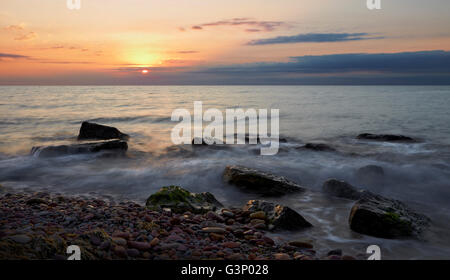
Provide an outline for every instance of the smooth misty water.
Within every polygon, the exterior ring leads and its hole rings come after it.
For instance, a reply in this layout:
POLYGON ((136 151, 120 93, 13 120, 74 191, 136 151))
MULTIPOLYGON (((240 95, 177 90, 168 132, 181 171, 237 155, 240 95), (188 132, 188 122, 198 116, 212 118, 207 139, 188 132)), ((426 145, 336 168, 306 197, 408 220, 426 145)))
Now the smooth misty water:
POLYGON ((134 87, 0 87, 0 184, 19 190, 45 189, 54 192, 88 196, 92 195, 114 200, 131 199, 143 203, 150 194, 165 185, 180 185, 194 192, 209 191, 226 205, 242 206, 246 200, 256 198, 222 182, 221 175, 226 165, 239 164, 286 176, 314 191, 304 195, 293 195, 273 200, 293 207, 314 224, 315 228, 303 232, 278 234, 280 238, 308 237, 315 240, 318 248, 342 248, 348 254, 364 254, 367 245, 380 244, 384 258, 450 258, 450 87, 397 87, 247 86, 180 86, 164 87, 160 86, 134 87), (193 112, 193 101, 203 101, 204 110, 211 108, 280 108, 280 133, 290 141, 282 146, 277 156, 259 156, 259 146, 235 146, 222 149, 171 145, 170 131, 176 123, 170 121, 172 111, 177 108, 185 108, 193 112), (404 201, 432 218, 433 224, 424 241, 404 240, 386 240, 368 237, 350 231, 347 221, 352 202, 321 195, 321 186, 325 180, 332 177, 344 180, 377 193, 404 201), (105 158, 100 155, 80 155, 46 159, 31 157, 29 153, 32 146, 75 143, 80 125, 84 119, 113 126, 131 135, 127 158, 105 158), (418 144, 392 144, 357 141, 354 136, 364 132, 404 134, 420 139, 418 144), (355 174, 356 169, 369 164, 383 166, 386 174, 382 181, 362 182, 355 174), (338 152, 316 152, 294 149, 308 141, 324 142, 336 147, 338 152))

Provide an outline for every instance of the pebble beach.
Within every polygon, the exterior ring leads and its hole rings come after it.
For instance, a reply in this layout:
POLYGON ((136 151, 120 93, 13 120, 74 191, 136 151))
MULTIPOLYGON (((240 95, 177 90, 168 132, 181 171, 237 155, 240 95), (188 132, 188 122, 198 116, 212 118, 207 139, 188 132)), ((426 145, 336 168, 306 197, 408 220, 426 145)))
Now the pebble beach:
POLYGON ((133 202, 110 203, 106 201, 49 194, 45 192, 27 193, 11 193, 4 190, 0 197, 0 259, 9 259, 30 260, 37 259, 64 260, 68 258, 67 247, 74 244, 81 248, 81 260, 128 260, 132 259, 153 260, 313 260, 321 259, 354 260, 354 257, 344 255, 341 250, 333 250, 324 256, 317 255, 313 245, 304 240, 292 240, 288 242, 280 242, 271 238, 251 220, 260 214, 240 209, 223 209, 219 211, 202 214, 195 214, 188 212, 181 214, 173 213, 167 209, 154 211, 133 202))

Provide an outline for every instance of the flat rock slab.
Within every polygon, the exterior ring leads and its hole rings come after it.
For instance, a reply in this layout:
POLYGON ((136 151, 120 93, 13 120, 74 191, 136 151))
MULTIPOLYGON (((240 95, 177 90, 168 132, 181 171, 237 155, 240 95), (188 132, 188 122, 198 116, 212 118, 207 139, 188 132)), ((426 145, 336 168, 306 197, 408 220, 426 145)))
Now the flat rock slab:
POLYGON ((245 191, 260 194, 266 196, 279 196, 291 193, 305 191, 303 187, 283 177, 260 171, 253 169, 240 166, 227 166, 223 175, 224 179, 227 183, 232 184, 244 190, 245 191))
POLYGON ((412 138, 407 136, 401 135, 381 134, 364 133, 357 136, 357 139, 370 140, 378 141, 391 142, 409 142, 416 141, 412 138))

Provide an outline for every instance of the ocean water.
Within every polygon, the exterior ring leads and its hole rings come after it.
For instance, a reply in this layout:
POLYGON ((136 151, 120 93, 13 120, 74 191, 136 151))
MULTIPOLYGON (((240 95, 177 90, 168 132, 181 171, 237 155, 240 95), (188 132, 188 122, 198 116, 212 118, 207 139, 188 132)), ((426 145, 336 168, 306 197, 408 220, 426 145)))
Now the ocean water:
POLYGON ((209 191, 227 206, 241 206, 249 199, 259 198, 222 182, 223 171, 226 165, 239 164, 286 176, 311 190, 306 194, 293 195, 269 200, 293 207, 314 225, 313 229, 301 232, 273 234, 277 240, 304 237, 313 239, 318 249, 341 248, 348 254, 364 254, 368 245, 377 244, 382 248, 382 257, 392 259, 450 259, 450 87, 390 86, 150 86, 78 87, 46 86, 19 87, 0 87, 0 184, 16 190, 43 190, 71 195, 93 196, 116 201, 126 199, 144 203, 149 195, 166 185, 179 185, 193 192, 209 191), (221 148, 207 147, 176 146, 171 143, 170 132, 177 123, 170 120, 173 109, 183 108, 193 112, 193 101, 202 101, 204 110, 215 108, 222 110, 229 108, 279 109, 280 135, 289 141, 281 144, 279 153, 274 156, 259 156, 260 147, 253 145, 238 145, 221 148), (348 216, 353 202, 327 197, 321 193, 322 183, 329 178, 337 178, 379 194, 404 201, 416 210, 429 216, 434 221, 424 240, 388 240, 370 237, 352 232, 348 225, 348 216), (38 158, 30 155, 31 147, 37 146, 75 143, 81 122, 87 120, 116 127, 131 136, 127 156, 122 158, 106 158, 101 155, 76 155, 53 158, 38 158), (355 140, 356 135, 364 132, 401 134, 420 139, 417 143, 386 143, 355 140), (380 165, 385 171, 385 177, 367 182, 356 176, 357 169, 370 164, 380 165), (336 147, 337 152, 318 152, 295 149, 306 142, 320 142, 336 147))

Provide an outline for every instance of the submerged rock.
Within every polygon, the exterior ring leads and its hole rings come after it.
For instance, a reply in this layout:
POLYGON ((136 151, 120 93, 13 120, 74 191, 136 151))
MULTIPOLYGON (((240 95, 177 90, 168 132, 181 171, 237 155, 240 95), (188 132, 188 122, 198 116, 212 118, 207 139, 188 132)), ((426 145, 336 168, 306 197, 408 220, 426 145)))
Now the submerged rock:
POLYGON ((323 183, 322 188, 324 192, 330 195, 338 197, 352 200, 356 200, 360 199, 363 195, 364 194, 370 194, 367 191, 358 189, 348 183, 344 181, 340 181, 336 179, 330 179, 323 183))
POLYGON ((196 137, 192 139, 192 145, 201 145, 205 146, 212 145, 222 145, 223 143, 223 141, 218 139, 207 137, 199 138, 201 137, 196 137))
MULTIPOLYGON (((227 139, 226 138, 222 140, 216 138, 208 137, 199 138, 201 137, 195 137, 194 139, 193 137, 191 144, 194 145, 208 146, 215 145, 221 145, 226 146, 224 145, 229 144, 231 143, 227 143, 227 139)), ((244 136, 245 144, 259 144, 263 143, 265 144, 269 143, 274 140, 276 139, 268 137, 260 138, 259 136, 251 137, 247 134, 244 136)), ((279 143, 287 143, 287 140, 284 138, 278 138, 279 143)), ((236 144, 237 142, 237 135, 235 135, 234 140, 232 144, 236 144)))
POLYGON ((207 192, 201 193, 192 193, 178 186, 170 186, 168 187, 164 187, 147 199, 146 206, 151 209, 158 210, 166 208, 170 208, 172 212, 177 213, 191 212, 192 213, 206 213, 210 211, 215 211, 223 206, 212 194, 207 192))
POLYGON ((203 152, 203 148, 206 148, 214 150, 224 150, 229 148, 231 147, 224 142, 216 138, 206 137, 201 138, 197 137, 196 137, 192 139, 191 146, 193 149, 189 151, 191 154, 191 156, 194 156, 197 150, 203 152))
POLYGON ((384 175, 384 170, 382 167, 375 165, 369 165, 362 167, 359 169, 358 169, 357 173, 363 175, 375 175, 380 176, 384 175))
POLYGON ((383 179, 385 173, 383 168, 379 166, 375 165, 368 165, 361 168, 356 171, 356 175, 357 179, 365 183, 374 183, 380 181, 380 179, 383 179))
POLYGON ((103 151, 120 152, 127 151, 128 147, 127 142, 119 140, 114 140, 112 141, 100 142, 80 144, 70 145, 51 146, 47 146, 33 147, 31 151, 32 155, 40 157, 55 157, 59 156, 80 154, 89 153, 95 153, 103 151))
MULTIPOLYGON (((250 134, 246 133, 244 137, 245 143, 248 144, 266 144, 276 139, 269 136, 260 137, 259 135, 250 134)), ((284 138, 278 137, 278 142, 281 143, 286 143, 288 142, 286 138, 284 138)), ((234 138, 237 144, 237 139, 238 135, 236 132, 234 135, 234 138)))
POLYGON ((372 140, 390 142, 407 142, 414 141, 414 139, 410 137, 401 135, 380 134, 375 134, 365 133, 357 136, 357 139, 372 140))
POLYGON ((249 211, 257 213, 261 211, 265 213, 266 220, 269 229, 274 230, 297 230, 307 228, 313 225, 305 219, 298 213, 292 209, 288 207, 271 203, 266 201, 256 200, 250 200, 247 204, 243 209, 245 211, 249 211))
POLYGON ((78 140, 90 140, 94 139, 101 140, 106 140, 115 139, 128 140, 130 136, 121 132, 117 128, 88 122, 83 122, 78 136, 78 140))
POLYGON ((308 143, 303 146, 299 148, 302 149, 306 149, 316 151, 334 151, 336 150, 332 147, 326 144, 320 143, 308 143))
POLYGON ((260 171, 253 169, 240 166, 227 166, 223 175, 226 182, 237 186, 247 191, 257 193, 266 196, 278 196, 305 190, 303 187, 283 177, 260 171))
POLYGON ((356 232, 377 237, 384 238, 418 237, 429 225, 430 220, 425 216, 417 213, 410 209, 400 201, 386 198, 381 196, 372 194, 373 195, 363 195, 361 199, 356 202, 352 208, 349 219, 350 228, 356 232))

